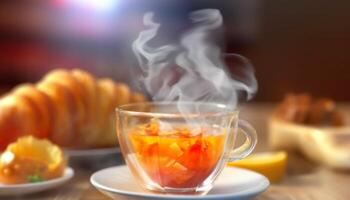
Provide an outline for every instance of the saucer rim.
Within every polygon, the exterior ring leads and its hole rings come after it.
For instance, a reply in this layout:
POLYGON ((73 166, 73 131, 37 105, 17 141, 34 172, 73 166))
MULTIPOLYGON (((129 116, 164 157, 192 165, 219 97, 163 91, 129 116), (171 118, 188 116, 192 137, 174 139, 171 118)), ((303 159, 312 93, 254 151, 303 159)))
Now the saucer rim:
POLYGON ((227 168, 236 170, 245 171, 249 173, 252 173, 258 176, 262 177, 262 181, 252 187, 246 189, 235 193, 221 194, 217 194, 195 195, 180 195, 168 194, 164 195, 162 194, 146 193, 142 193, 138 192, 128 191, 117 189, 102 185, 94 180, 94 177, 100 172, 105 170, 109 170, 117 168, 123 168, 128 167, 125 165, 118 166, 110 167, 97 171, 91 175, 90 180, 91 184, 99 190, 102 190, 102 192, 107 192, 119 195, 148 198, 152 198, 177 199, 181 199, 185 200, 190 199, 214 199, 221 198, 225 199, 231 197, 239 198, 244 197, 252 197, 263 192, 267 190, 270 185, 270 181, 263 175, 259 173, 250 170, 237 167, 227 167, 227 168))

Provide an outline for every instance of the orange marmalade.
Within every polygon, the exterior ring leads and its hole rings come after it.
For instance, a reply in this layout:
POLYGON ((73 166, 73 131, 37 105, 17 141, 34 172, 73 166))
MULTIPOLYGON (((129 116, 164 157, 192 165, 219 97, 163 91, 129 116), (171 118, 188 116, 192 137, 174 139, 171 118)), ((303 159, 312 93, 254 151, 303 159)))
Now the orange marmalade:
POLYGON ((195 187, 202 183, 214 170, 223 154, 225 135, 222 131, 220 132, 206 128, 194 129, 189 126, 173 125, 167 128, 167 130, 161 129, 158 121, 154 120, 147 124, 134 127, 129 135, 129 138, 138 162, 151 180, 163 187, 182 188, 188 188, 195 187))

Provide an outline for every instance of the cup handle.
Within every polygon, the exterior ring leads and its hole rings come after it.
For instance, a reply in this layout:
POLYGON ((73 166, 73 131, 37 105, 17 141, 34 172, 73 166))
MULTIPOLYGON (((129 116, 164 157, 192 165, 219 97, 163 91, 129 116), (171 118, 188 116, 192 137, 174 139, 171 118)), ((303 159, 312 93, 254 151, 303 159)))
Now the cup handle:
POLYGON ((239 160, 244 158, 248 156, 254 149, 257 143, 257 135, 256 131, 247 121, 243 120, 239 120, 238 123, 238 131, 244 133, 246 138, 245 142, 240 146, 230 151, 229 162, 239 160))

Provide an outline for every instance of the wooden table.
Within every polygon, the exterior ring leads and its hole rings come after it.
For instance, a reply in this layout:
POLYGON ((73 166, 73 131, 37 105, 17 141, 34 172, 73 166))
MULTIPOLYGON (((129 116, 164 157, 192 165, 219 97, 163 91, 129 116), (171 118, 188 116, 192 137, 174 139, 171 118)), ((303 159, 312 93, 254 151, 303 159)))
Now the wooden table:
MULTIPOLYGON (((318 165, 305 159, 301 155, 295 154, 289 154, 287 176, 283 182, 276 184, 272 184, 267 191, 255 198, 254 200, 346 200, 350 199, 350 172, 338 171, 334 171, 318 165)), ((90 176, 95 170, 89 169, 79 166, 74 166, 76 175, 73 180, 61 187, 53 190, 22 197, 0 198, 0 199, 37 200, 108 200, 109 198, 98 191, 90 184, 89 180, 90 176)), ((259 138, 259 142, 256 151, 263 151, 268 149, 266 144, 267 136, 266 121, 272 110, 274 105, 270 104, 250 104, 245 106, 241 110, 241 117, 249 121, 254 125, 258 132, 259 138)), ((346 104, 343 109, 350 111, 350 107, 346 104)), ((123 162, 119 160, 114 162, 119 164, 123 162)))

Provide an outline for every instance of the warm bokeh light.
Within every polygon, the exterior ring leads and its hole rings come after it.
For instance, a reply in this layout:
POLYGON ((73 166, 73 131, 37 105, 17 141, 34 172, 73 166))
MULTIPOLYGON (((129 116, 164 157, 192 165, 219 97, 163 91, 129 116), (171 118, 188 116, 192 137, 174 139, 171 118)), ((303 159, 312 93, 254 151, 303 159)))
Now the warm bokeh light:
POLYGON ((113 8, 117 5, 118 1, 119 0, 63 0, 67 3, 78 7, 91 9, 99 11, 106 11, 113 10, 113 8))

